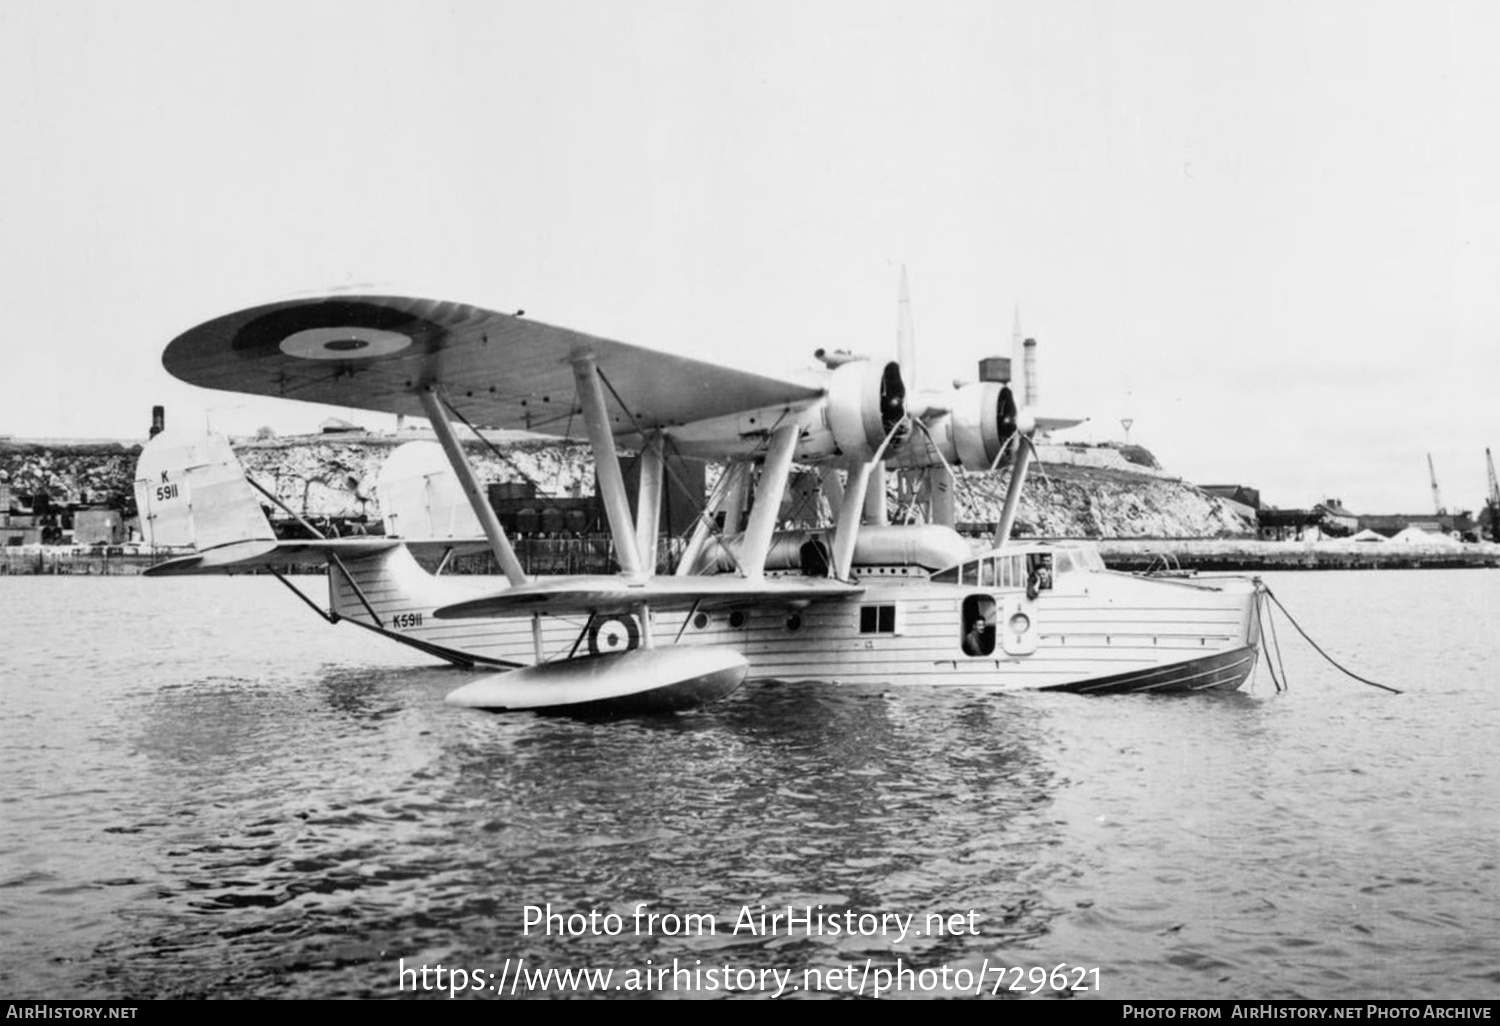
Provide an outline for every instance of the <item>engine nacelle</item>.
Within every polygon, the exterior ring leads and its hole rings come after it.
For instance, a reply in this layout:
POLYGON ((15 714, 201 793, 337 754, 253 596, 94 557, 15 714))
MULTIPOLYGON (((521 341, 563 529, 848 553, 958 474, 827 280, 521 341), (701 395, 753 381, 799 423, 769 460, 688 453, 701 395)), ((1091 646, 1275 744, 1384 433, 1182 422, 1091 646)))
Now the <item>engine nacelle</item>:
POLYGON ((951 414, 952 420, 955 464, 968 471, 982 471, 992 468, 1001 450, 1017 430, 1018 408, 1009 386, 996 382, 979 382, 965 385, 957 389, 951 414))
POLYGON ((993 382, 980 382, 959 386, 946 393, 925 395, 916 402, 925 409, 924 424, 926 429, 918 434, 909 445, 889 463, 904 470, 945 465, 971 471, 987 471, 996 465, 996 458, 1017 431, 1028 435, 1035 425, 1025 411, 1018 412, 1013 394, 1008 386, 993 382))
POLYGON ((898 364, 858 360, 836 366, 830 375, 826 403, 827 423, 838 451, 844 455, 864 460, 871 459, 889 434, 892 438, 886 452, 890 453, 899 448, 909 432, 909 426, 902 424, 906 411, 906 392, 898 364))

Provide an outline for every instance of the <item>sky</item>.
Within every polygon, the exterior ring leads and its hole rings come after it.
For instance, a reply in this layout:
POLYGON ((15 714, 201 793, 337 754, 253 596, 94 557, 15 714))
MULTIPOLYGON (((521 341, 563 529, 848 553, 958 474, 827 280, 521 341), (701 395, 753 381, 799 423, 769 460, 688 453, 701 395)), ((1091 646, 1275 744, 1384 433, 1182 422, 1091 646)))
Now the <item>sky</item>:
POLYGON ((1047 411, 1091 417, 1071 438, 1132 441, 1190 482, 1257 486, 1267 504, 1298 508, 1334 496, 1357 513, 1431 511, 1430 452, 1447 507, 1477 508, 1485 492, 1484 448, 1500 448, 1500 11, 1494 0, 1012 2, 703 0, 135 2, 0 0, 0 436, 143 438, 153 404, 165 404, 169 424, 204 423, 228 434, 307 432, 336 410, 205 391, 173 380, 159 364, 165 343, 194 324, 244 306, 333 290, 407 294, 468 302, 655 348, 774 374, 805 366, 820 346, 894 357, 901 267, 910 275, 921 385, 974 377, 978 358, 1009 353, 1013 313, 1038 341, 1040 390, 1047 411))

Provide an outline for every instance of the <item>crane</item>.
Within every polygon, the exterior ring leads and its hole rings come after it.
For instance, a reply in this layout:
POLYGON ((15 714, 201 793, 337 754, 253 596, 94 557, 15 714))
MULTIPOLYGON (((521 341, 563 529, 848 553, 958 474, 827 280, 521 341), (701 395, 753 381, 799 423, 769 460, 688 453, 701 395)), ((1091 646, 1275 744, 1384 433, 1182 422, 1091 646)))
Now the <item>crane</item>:
POLYGON ((1435 469, 1430 452, 1427 457, 1431 482, 1431 486, 1436 514, 1441 516, 1447 512, 1441 501, 1437 479, 1435 473, 1435 469))
POLYGON ((1486 505, 1488 510, 1489 527, 1492 540, 1500 540, 1500 485, 1497 480, 1494 462, 1489 448, 1485 448, 1488 479, 1488 492, 1486 505))

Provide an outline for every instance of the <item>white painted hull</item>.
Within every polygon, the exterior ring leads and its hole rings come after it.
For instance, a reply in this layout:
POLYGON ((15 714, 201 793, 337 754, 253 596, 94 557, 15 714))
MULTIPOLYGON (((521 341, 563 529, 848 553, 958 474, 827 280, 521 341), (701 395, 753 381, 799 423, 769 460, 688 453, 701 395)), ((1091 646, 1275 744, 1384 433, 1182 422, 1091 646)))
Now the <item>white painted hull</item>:
MULTIPOLYGON (((855 684, 980 686, 1000 689, 1125 690, 1194 690, 1238 687, 1253 669, 1258 643, 1254 584, 1235 578, 1206 582, 1152 579, 1107 572, 1081 571, 1059 576, 1056 587, 1029 602, 1020 590, 933 583, 924 576, 865 578, 866 591, 856 599, 815 603, 802 609, 762 608, 706 613, 652 612, 649 632, 653 645, 724 647, 743 655, 750 665, 749 678, 855 684), (961 604, 972 596, 991 596, 1003 610, 1024 608, 1034 623, 1029 645, 1012 652, 998 642, 986 656, 965 654, 961 604), (896 610, 891 631, 861 633, 861 607, 890 606, 896 610)), ((337 570, 330 575, 334 607, 342 617, 374 626, 370 611, 379 616, 384 633, 447 657, 508 665, 529 665, 536 660, 531 617, 436 620, 433 608, 504 587, 494 578, 431 578, 400 549, 400 557, 388 554, 347 563, 364 601, 337 570)), ((538 621, 546 660, 590 654, 584 618, 543 616, 538 621)), ((636 623, 636 636, 622 643, 640 643, 647 628, 636 623)))

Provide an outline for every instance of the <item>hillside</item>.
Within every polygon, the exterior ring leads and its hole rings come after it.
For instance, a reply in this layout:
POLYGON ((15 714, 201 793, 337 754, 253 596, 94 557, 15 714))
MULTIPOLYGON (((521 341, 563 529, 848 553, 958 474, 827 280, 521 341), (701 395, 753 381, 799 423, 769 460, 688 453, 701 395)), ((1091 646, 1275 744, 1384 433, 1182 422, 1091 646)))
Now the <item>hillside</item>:
MULTIPOLYGON (((1229 503, 1177 480, 1081 466, 1043 464, 1042 473, 1032 472, 1017 515, 1017 534, 1029 537, 1134 538, 1209 538, 1255 535, 1257 525, 1229 503)), ((991 504, 981 510, 997 510, 999 506, 991 504)), ((976 519, 992 520, 994 512, 976 519)))
MULTIPOLYGON (((1201 538, 1252 534, 1255 528, 1232 505, 1166 475, 1135 453, 1129 463, 1107 452, 1065 450, 1045 447, 1040 471, 1033 471, 1018 514, 1018 531, 1028 536, 1108 538, 1201 538)), ((249 474, 299 513, 311 517, 378 517, 373 488, 381 462, 404 437, 357 435, 235 441, 235 447, 249 474)), ((17 442, 0 442, 0 485, 9 485, 14 496, 45 492, 56 505, 100 504, 135 515, 132 484, 138 448, 115 443, 17 442)), ((583 444, 511 439, 498 455, 476 443, 468 447, 482 481, 535 481, 546 495, 577 497, 593 494, 593 472, 589 449, 583 444)), ((1007 478, 1004 473, 994 478, 971 477, 959 483, 959 520, 987 524, 997 515, 1007 478)))

